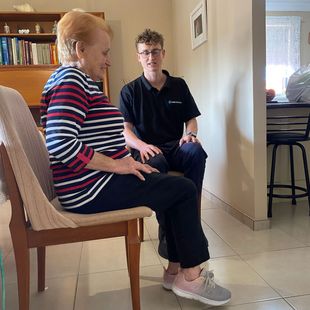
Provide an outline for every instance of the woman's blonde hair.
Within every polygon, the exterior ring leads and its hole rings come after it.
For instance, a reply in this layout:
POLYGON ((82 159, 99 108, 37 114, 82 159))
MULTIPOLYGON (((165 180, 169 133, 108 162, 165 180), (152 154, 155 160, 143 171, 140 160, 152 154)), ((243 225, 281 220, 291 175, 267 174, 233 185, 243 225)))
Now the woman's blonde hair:
POLYGON ((112 37, 112 31, 109 25, 101 18, 91 14, 85 12, 77 11, 70 11, 63 16, 60 20, 57 25, 57 43, 58 55, 59 59, 62 64, 68 64, 77 61, 77 57, 75 48, 78 41, 82 41, 88 44, 92 44, 96 39, 93 34, 94 29, 98 28, 103 30, 107 33, 112 37))

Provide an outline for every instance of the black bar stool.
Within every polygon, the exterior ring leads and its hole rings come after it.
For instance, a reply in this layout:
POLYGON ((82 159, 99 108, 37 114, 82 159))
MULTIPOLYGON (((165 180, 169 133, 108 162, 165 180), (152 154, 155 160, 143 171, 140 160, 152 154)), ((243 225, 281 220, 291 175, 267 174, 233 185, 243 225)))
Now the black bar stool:
MULTIPOLYGON (((310 113, 308 112, 304 115, 280 115, 267 117, 267 147, 273 145, 271 166, 270 181, 268 186, 269 190, 268 197, 269 195, 268 204, 268 217, 272 217, 272 203, 273 197, 280 198, 285 198, 292 199, 292 204, 295 205, 297 198, 308 197, 309 211, 310 216, 310 188, 309 175, 306 150, 300 142, 310 141, 309 133, 310 131, 310 113), (291 184, 279 184, 274 182, 275 178, 276 158, 278 146, 285 145, 289 146, 291 184), (298 147, 302 153, 303 163, 305 178, 305 187, 295 185, 294 156, 293 151, 294 147, 298 147), (274 193, 274 189, 278 188, 287 188, 291 190, 291 194, 286 194, 274 193)), ((298 107, 293 113, 297 111, 298 107)))

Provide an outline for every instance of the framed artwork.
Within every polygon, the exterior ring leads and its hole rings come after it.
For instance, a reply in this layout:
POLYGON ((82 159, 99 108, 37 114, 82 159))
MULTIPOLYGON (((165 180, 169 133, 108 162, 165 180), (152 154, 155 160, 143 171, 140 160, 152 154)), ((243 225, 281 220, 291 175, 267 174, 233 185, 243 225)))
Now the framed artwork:
POLYGON ((192 49, 194 49, 201 45, 201 44, 207 40, 207 9, 206 0, 202 0, 191 13, 190 16, 191 38, 192 44, 192 49))

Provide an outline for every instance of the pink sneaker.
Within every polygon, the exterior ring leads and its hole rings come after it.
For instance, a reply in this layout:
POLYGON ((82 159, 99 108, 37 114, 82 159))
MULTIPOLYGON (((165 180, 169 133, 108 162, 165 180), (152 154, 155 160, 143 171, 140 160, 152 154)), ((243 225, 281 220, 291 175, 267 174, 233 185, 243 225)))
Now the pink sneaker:
POLYGON ((175 279, 177 275, 178 274, 169 274, 165 268, 164 267, 163 280, 163 284, 162 284, 164 289, 168 290, 172 290, 172 286, 175 279))
POLYGON ((192 281, 186 281, 184 277, 184 273, 179 272, 172 286, 172 290, 176 295, 187 298, 197 300, 205 304, 216 306, 222 305, 230 301, 231 297, 231 292, 228 290, 218 285, 214 281, 214 276, 213 272, 202 269, 200 276, 196 279, 192 281))

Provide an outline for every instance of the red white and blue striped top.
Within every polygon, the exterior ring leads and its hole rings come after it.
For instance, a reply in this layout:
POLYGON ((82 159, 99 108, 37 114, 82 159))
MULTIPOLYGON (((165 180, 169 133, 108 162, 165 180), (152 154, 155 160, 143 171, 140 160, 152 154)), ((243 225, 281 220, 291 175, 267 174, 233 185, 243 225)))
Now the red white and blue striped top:
POLYGON ((115 159, 122 158, 130 155, 126 147, 125 139, 123 135, 124 121, 122 114, 116 107, 110 104, 108 100, 90 77, 75 67, 60 67, 52 74, 44 88, 41 99, 41 124, 45 130, 47 147, 49 154, 55 189, 62 206, 67 209, 77 208, 92 201, 109 181, 114 173, 84 168, 93 157, 95 151, 115 159))

